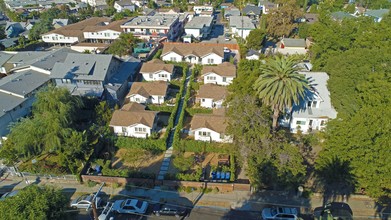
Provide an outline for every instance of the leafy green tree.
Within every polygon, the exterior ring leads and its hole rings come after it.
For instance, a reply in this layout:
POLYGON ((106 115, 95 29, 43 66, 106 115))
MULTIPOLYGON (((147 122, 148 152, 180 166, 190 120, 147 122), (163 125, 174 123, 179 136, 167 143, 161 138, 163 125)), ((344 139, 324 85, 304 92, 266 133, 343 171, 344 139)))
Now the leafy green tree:
POLYGON ((260 50, 262 47, 262 45, 266 36, 266 34, 263 30, 259 29, 255 29, 253 30, 252 30, 246 39, 247 41, 247 48, 251 49, 260 50))
POLYGON ((301 17, 303 12, 301 11, 299 7, 294 0, 289 0, 283 4, 284 5, 276 9, 272 10, 272 12, 267 15, 267 27, 266 27, 268 35, 278 38, 279 37, 289 37, 294 29, 297 28, 297 19, 301 17))
POLYGON ((257 94, 264 104, 271 107, 273 111, 273 122, 272 126, 274 130, 277 128, 279 113, 291 108, 294 104, 298 104, 300 99, 304 97, 304 93, 309 87, 308 82, 303 75, 298 73, 296 68, 294 67, 296 63, 292 58, 280 57, 276 56, 275 58, 268 60, 268 62, 260 67, 261 74, 252 87, 256 90, 257 94))
POLYGON ((0 219, 7 219, 11 220, 22 219, 39 219, 43 220, 56 219, 64 219, 66 207, 68 203, 67 198, 63 195, 61 191, 49 186, 43 186, 31 185, 21 190, 20 190, 17 196, 11 197, 6 199, 0 203, 0 209, 2 210, 0 213, 0 219))
POLYGON ((139 41, 139 40, 130 33, 121 33, 121 34, 117 40, 113 43, 111 45, 108 49, 108 53, 120 56, 123 56, 131 53, 134 45, 139 41))
POLYGON ((105 8, 105 12, 106 16, 112 16, 116 13, 116 9, 114 7, 110 7, 106 9, 105 8))
POLYGON ((24 36, 20 36, 18 39, 19 46, 20 44, 23 48, 25 46, 26 42, 26 38, 24 36))

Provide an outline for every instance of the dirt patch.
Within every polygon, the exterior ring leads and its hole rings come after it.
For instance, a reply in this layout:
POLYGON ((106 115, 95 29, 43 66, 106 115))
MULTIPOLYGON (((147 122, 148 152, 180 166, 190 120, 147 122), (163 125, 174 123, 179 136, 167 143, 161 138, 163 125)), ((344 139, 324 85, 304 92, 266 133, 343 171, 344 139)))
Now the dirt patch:
POLYGON ((123 149, 123 148, 118 150, 115 156, 112 164, 113 168, 128 168, 147 173, 153 173, 158 174, 160 170, 160 167, 164 157, 164 153, 158 155, 154 155, 147 151, 140 149, 123 149))

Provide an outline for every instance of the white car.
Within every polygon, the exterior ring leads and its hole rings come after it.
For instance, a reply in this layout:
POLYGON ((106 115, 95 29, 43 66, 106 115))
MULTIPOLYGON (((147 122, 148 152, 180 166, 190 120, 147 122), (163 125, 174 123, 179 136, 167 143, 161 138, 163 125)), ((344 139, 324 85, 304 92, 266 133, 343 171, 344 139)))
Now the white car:
POLYGON ((262 211, 262 218, 265 220, 297 220, 298 218, 297 216, 298 212, 296 208, 282 207, 273 207, 271 208, 264 208, 262 211))
POLYGON ((145 214, 147 210, 148 206, 148 203, 144 201, 142 201, 135 199, 128 199, 126 200, 119 200, 115 201, 113 206, 112 209, 114 212, 126 214, 135 214, 133 213, 140 214, 145 214))
MULTIPOLYGON (((93 208, 91 207, 92 201, 94 194, 85 194, 72 201, 70 205, 71 207, 81 209, 87 209, 88 207, 93 208)), ((95 202, 96 207, 100 207, 101 203, 102 203, 102 199, 100 197, 96 197, 95 202)))

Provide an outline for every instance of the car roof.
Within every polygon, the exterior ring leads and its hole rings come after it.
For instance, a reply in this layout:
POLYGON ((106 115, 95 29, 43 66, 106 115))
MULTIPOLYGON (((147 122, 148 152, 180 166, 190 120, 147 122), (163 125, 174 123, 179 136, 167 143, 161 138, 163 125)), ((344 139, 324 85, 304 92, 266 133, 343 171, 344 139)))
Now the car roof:
POLYGON ((135 206, 137 204, 138 200, 134 199, 127 199, 125 203, 126 205, 130 205, 135 206))

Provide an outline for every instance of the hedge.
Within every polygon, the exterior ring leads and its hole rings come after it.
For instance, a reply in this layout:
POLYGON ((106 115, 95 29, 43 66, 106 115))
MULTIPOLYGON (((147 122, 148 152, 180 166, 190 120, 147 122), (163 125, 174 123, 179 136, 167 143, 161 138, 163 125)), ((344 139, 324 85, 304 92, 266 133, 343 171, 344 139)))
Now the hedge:
POLYGON ((165 139, 146 139, 136 138, 122 137, 118 137, 117 141, 116 142, 116 146, 120 148, 133 149, 137 148, 144 149, 150 151, 154 154, 158 154, 166 150, 166 143, 165 139))
POLYGON ((204 108, 187 108, 186 111, 187 114, 191 116, 194 116, 194 114, 200 114, 198 113, 205 114, 212 114, 213 112, 213 110, 212 109, 204 108))
POLYGON ((181 152, 187 152, 202 153, 202 152, 209 153, 232 153, 233 150, 234 152, 233 145, 231 144, 226 143, 207 142, 192 140, 180 140, 177 150, 181 152))
POLYGON ((150 104, 148 105, 147 106, 148 110, 155 111, 164 112, 168 112, 172 113, 174 109, 175 106, 161 105, 156 105, 150 104))
POLYGON ((132 178, 140 178, 151 179, 155 178, 155 174, 149 173, 140 172, 135 170, 123 169, 112 169, 111 166, 111 161, 109 160, 98 159, 94 161, 94 163, 99 165, 102 166, 102 172, 103 176, 125 177, 132 178))

